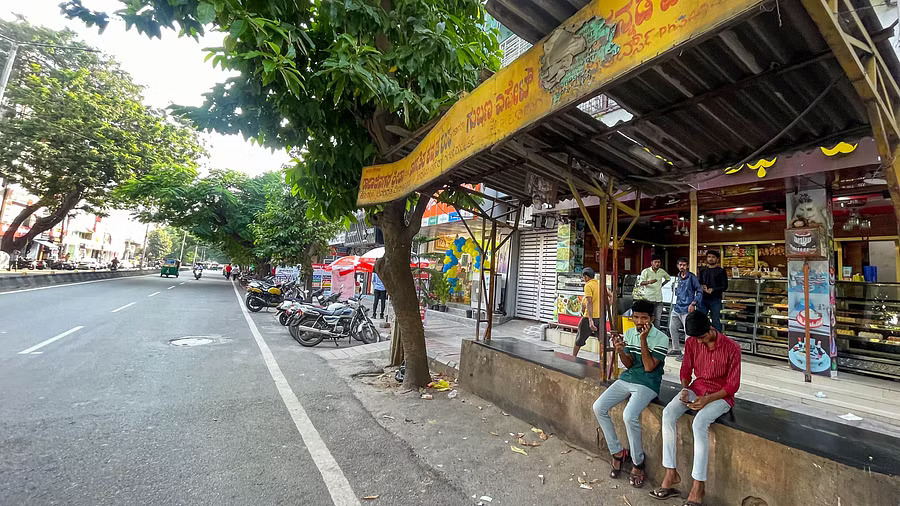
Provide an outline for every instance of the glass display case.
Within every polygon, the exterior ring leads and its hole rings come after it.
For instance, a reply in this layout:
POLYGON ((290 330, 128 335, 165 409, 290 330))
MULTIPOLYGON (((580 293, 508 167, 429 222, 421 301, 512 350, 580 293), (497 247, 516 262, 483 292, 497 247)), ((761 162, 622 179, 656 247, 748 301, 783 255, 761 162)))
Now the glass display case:
POLYGON ((760 355, 781 358, 787 358, 788 352, 788 306, 787 279, 764 279, 759 280, 759 298, 755 349, 755 353, 760 355))
POLYGON ((753 353, 753 343, 757 320, 757 312, 760 284, 756 278, 731 278, 728 283, 728 289, 723 295, 723 307, 721 313, 721 319, 724 333, 739 343, 743 351, 753 353))
POLYGON ((838 367, 887 377, 900 378, 900 283, 870 283, 846 281, 837 281, 836 286, 835 324, 838 336, 838 367))

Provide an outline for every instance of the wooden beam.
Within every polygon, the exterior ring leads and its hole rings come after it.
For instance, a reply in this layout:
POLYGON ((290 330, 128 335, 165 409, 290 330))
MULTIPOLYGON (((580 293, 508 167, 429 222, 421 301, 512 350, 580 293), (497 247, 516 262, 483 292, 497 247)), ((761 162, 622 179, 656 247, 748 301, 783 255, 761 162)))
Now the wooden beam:
MULTIPOLYGON (((567 180, 569 187, 584 217, 589 228, 600 246, 604 244, 603 238, 599 231, 595 225, 593 220, 588 212, 576 187, 571 177, 567 178, 567 180)), ((601 213, 604 214, 603 210, 605 206, 605 203, 601 203, 601 213)))

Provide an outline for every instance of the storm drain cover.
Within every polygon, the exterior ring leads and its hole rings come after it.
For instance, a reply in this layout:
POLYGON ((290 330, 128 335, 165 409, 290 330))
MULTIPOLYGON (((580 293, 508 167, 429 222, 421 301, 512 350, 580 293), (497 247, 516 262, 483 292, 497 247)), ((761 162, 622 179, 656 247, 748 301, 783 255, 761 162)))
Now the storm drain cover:
POLYGON ((217 342, 215 338, 200 336, 184 336, 186 337, 170 340, 169 343, 170 345, 182 347, 190 347, 203 345, 212 343, 217 342))

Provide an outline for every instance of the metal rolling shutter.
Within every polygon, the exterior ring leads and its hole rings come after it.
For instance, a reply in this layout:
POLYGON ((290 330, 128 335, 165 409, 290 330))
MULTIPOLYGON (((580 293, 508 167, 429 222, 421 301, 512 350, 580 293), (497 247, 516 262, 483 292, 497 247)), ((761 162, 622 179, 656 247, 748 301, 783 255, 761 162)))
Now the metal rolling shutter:
POLYGON ((522 233, 519 243, 519 259, 516 290, 516 317, 550 322, 553 318, 553 313, 556 296, 555 290, 556 278, 556 246, 557 240, 556 231, 522 233))

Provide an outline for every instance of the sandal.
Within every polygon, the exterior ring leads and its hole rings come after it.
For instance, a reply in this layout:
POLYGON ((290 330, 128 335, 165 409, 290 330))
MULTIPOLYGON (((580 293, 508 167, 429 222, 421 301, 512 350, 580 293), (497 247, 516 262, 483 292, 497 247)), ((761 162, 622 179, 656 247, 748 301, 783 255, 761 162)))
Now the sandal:
POLYGON ((694 501, 685 501, 682 506, 702 506, 702 504, 694 501))
POLYGON ((613 454, 612 457, 613 461, 619 463, 619 467, 617 470, 614 466, 611 470, 610 477, 614 479, 618 478, 623 466, 625 461, 629 457, 627 449, 622 449, 622 457, 617 457, 613 454))
POLYGON ((668 498, 680 495, 680 491, 675 488, 670 488, 658 487, 650 492, 650 496, 656 499, 660 500, 664 500, 668 498))
POLYGON ((643 486, 646 476, 643 471, 645 467, 646 462, 646 458, 641 464, 632 464, 632 472, 630 476, 629 481, 630 485, 635 488, 640 488, 643 486), (635 470, 641 471, 641 474, 635 474, 635 470))

